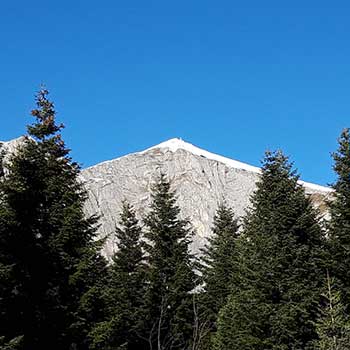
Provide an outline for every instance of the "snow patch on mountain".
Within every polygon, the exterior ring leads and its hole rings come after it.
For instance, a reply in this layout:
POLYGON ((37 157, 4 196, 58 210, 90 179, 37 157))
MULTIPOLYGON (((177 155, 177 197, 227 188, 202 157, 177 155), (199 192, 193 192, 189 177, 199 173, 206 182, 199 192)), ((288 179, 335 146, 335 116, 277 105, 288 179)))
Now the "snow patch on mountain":
MULTIPOLYGON (((149 148, 139 153, 143 154, 153 149, 162 148, 168 149, 172 152, 175 152, 180 149, 190 152, 193 154, 223 163, 228 166, 234 168, 244 170, 255 173, 261 173, 261 168, 257 167, 235 160, 213 153, 202 149, 190 143, 186 142, 179 138, 173 138, 169 140, 149 148)), ((299 180, 299 183, 309 190, 319 192, 330 192, 333 190, 331 188, 307 182, 299 180)))
POLYGON ((257 167, 249 165, 245 163, 241 162, 216 154, 210 152, 193 145, 193 144, 186 142, 178 138, 174 138, 167 141, 163 142, 148 149, 139 153, 143 154, 150 150, 158 148, 166 148, 173 152, 175 152, 180 149, 190 152, 195 155, 201 156, 206 158, 220 162, 225 164, 228 166, 238 169, 246 170, 252 172, 259 173, 260 169, 257 167))

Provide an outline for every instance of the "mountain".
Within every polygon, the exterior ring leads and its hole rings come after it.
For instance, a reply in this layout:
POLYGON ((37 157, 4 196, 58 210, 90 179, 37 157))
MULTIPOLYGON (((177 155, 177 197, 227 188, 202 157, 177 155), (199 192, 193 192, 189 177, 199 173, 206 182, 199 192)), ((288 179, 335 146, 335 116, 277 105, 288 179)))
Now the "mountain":
MULTIPOLYGON (((203 245, 210 232, 212 222, 218 203, 224 199, 234 210, 238 217, 243 216, 249 204, 249 199, 255 188, 255 183, 259 179, 260 169, 256 167, 206 151, 182 140, 175 138, 145 150, 101 163, 83 170, 81 176, 89 193, 89 197, 86 207, 87 214, 97 214, 101 216, 100 234, 104 236, 113 233, 121 207, 121 203, 124 198, 135 206, 141 218, 147 210, 150 199, 150 190, 152 185, 160 172, 166 173, 178 195, 178 201, 184 217, 189 217, 195 229, 195 234, 192 246, 193 252, 198 252, 203 245)), ((323 186, 300 181, 307 193, 322 213, 326 213, 325 199, 329 196, 331 189, 323 186)), ((107 241, 104 252, 109 257, 115 249, 115 242, 112 234, 107 241)))
MULTIPOLYGON (((174 138, 143 151, 131 154, 112 160, 103 162, 91 167, 82 170, 81 178, 87 189, 89 195, 86 205, 86 215, 96 214, 100 216, 100 222, 99 233, 103 236, 109 235, 104 250, 105 256, 111 256, 115 248, 115 239, 112 234, 118 221, 122 202, 125 198, 135 207, 140 218, 147 212, 150 196, 150 189, 160 172, 166 173, 177 193, 183 217, 188 217, 191 221, 195 230, 195 234, 191 248, 196 253, 202 247, 210 233, 212 222, 218 203, 224 199, 232 207, 238 217, 242 217, 249 204, 250 197, 255 189, 255 183, 259 179, 260 169, 256 167, 206 151, 180 139, 174 138)), ((322 214, 327 213, 325 201, 332 191, 330 188, 300 181, 322 214)), ((7 142, 0 142, 0 146, 7 154, 7 158, 25 139, 21 137, 7 142)))

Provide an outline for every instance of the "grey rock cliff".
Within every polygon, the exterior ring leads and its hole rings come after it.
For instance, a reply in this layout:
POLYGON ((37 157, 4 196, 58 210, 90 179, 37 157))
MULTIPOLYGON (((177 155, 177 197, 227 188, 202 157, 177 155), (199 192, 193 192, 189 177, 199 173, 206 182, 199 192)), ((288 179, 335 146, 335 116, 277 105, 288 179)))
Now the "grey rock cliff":
MULTIPOLYGON (((115 249, 115 241, 113 233, 118 217, 123 199, 128 200, 136 209, 140 218, 146 213, 150 198, 150 189, 160 172, 165 173, 171 181, 173 188, 177 191, 178 203, 181 208, 183 217, 188 217, 192 222, 195 233, 192 249, 196 254, 211 232, 212 220, 219 202, 225 199, 228 204, 233 207, 237 217, 243 216, 249 205, 250 197, 255 189, 255 184, 259 177, 259 169, 255 167, 216 155, 200 149, 179 139, 173 139, 142 152, 132 154, 113 160, 101 163, 82 171, 82 178, 89 193, 89 197, 86 207, 87 214, 97 214, 101 216, 100 235, 110 235, 103 252, 110 257, 115 249)), ((303 183, 307 193, 312 196, 315 205, 324 211, 324 200, 330 193, 329 188, 307 183, 303 183)))
MULTIPOLYGON (((108 236, 104 250, 104 254, 109 257, 114 253, 116 247, 114 233, 115 226, 119 219, 122 201, 126 199, 134 206, 140 219, 147 212, 150 201, 150 191, 152 186, 161 172, 165 173, 171 181, 173 187, 176 191, 182 217, 188 217, 192 223, 195 233, 192 245, 193 252, 198 253, 210 234, 213 218, 218 204, 225 198, 228 205, 232 206, 237 217, 242 217, 249 206, 250 197, 256 188, 256 183, 259 178, 260 169, 256 167, 211 153, 178 139, 172 139, 163 143, 141 152, 130 154, 114 160, 104 162, 83 170, 81 174, 81 179, 85 185, 89 195, 85 208, 87 216, 96 214, 100 216, 99 234, 104 237, 108 236)), ((331 192, 329 188, 309 183, 301 182, 304 186, 307 194, 311 196, 315 206, 319 208, 322 214, 326 214, 325 198, 329 197, 331 192)), ((23 137, 7 142, 0 142, 0 146, 6 153, 5 162, 10 154, 23 142, 23 137)))

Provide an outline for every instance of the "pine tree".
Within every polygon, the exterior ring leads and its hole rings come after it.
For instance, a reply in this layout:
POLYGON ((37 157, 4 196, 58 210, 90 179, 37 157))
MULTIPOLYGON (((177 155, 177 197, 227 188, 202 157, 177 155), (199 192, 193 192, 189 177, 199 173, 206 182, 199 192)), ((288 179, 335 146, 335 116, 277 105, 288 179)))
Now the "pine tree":
POLYGON ((337 288, 341 293, 342 300, 347 304, 350 299, 350 138, 349 129, 344 129, 339 139, 339 146, 338 151, 333 154, 334 162, 334 169, 337 175, 337 179, 333 187, 335 191, 330 202, 330 207, 331 219, 329 225, 329 239, 332 261, 332 274, 336 279, 337 288))
POLYGON ((237 245, 238 257, 238 268, 227 305, 219 312, 218 331, 215 338, 215 349, 221 350, 244 349, 309 349, 317 337, 314 324, 320 292, 323 261, 321 252, 324 244, 316 213, 312 206, 310 199, 306 197, 303 188, 297 183, 298 177, 285 156, 280 152, 273 153, 267 152, 264 161, 260 180, 257 184, 257 189, 252 198, 251 209, 244 222, 242 237, 237 245))
POLYGON ((145 337, 151 349, 165 350, 170 349, 189 349, 193 330, 193 307, 191 291, 195 288, 194 262, 189 252, 189 246, 192 234, 188 221, 179 219, 180 210, 176 203, 175 193, 171 189, 170 183, 162 173, 158 182, 153 188, 150 214, 144 220, 147 227, 145 235, 147 242, 145 246, 148 264, 147 279, 147 288, 145 296, 145 337))
POLYGON ((133 208, 130 204, 124 200, 120 217, 119 225, 116 229, 117 245, 117 250, 113 257, 113 262, 111 268, 112 272, 111 277, 107 291, 108 297, 108 320, 101 323, 96 327, 92 334, 94 341, 93 348, 106 350, 111 349, 133 349, 137 350, 141 348, 142 341, 140 332, 141 318, 141 313, 143 302, 143 296, 145 288, 144 283, 144 275, 145 269, 141 240, 141 235, 142 231, 133 208))
POLYGON ((47 98, 48 92, 43 89, 37 95, 37 109, 31 111, 36 120, 33 125, 28 126, 28 135, 23 144, 7 162, 5 175, 1 178, 0 189, 0 333, 4 344, 11 344, 27 350, 48 349, 87 349, 86 337, 94 321, 102 316, 103 302, 99 288, 103 284, 106 268, 105 260, 99 254, 101 242, 96 241, 96 217, 84 218, 83 206, 87 195, 78 177, 80 168, 69 156, 69 151, 65 146, 60 133, 63 125, 56 125, 54 105, 47 98))
POLYGON ((322 308, 320 308, 320 315, 318 321, 317 319, 316 327, 319 338, 316 344, 316 349, 323 350, 350 350, 350 325, 345 316, 345 308, 342 302, 341 303, 340 293, 334 289, 334 278, 331 279, 327 270, 324 292, 322 295, 324 300, 324 304, 322 308))
POLYGON ((235 269, 237 264, 235 260, 235 247, 238 236, 238 224, 234 216, 233 210, 223 202, 219 206, 214 217, 214 224, 212 230, 212 236, 208 238, 208 242, 202 251, 202 262, 201 267, 203 286, 203 290, 201 293, 201 307, 203 322, 208 322, 211 331, 215 332, 216 328, 215 324, 219 311, 226 303, 230 290, 231 276, 235 269))

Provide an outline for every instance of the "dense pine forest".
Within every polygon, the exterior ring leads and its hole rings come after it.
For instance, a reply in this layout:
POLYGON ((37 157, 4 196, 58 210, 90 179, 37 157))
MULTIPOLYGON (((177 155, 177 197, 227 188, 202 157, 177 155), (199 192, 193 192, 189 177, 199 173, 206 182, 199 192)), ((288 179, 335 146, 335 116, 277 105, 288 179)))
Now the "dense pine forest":
POLYGON ((101 217, 85 217, 84 209, 87 193, 79 179, 80 167, 70 156, 61 135, 62 126, 56 123, 54 105, 48 98, 48 90, 41 90, 37 96, 37 107, 32 111, 33 123, 27 127, 27 136, 18 150, 8 157, 1 153, 0 170, 0 350, 66 349, 71 350, 292 350, 350 350, 350 132, 345 128, 340 136, 338 148, 333 154, 336 176, 327 219, 321 217, 299 183, 299 176, 288 157, 280 151, 266 152, 263 159, 262 172, 251 200, 251 206, 244 217, 238 218, 227 201, 219 202, 212 226, 212 233, 200 255, 194 256, 189 249, 194 232, 190 221, 182 218, 176 195, 166 173, 156 177, 151 193, 151 203, 146 215, 140 219, 134 208, 125 200, 114 233, 118 248, 109 262, 100 253, 105 241, 96 234, 101 217))

